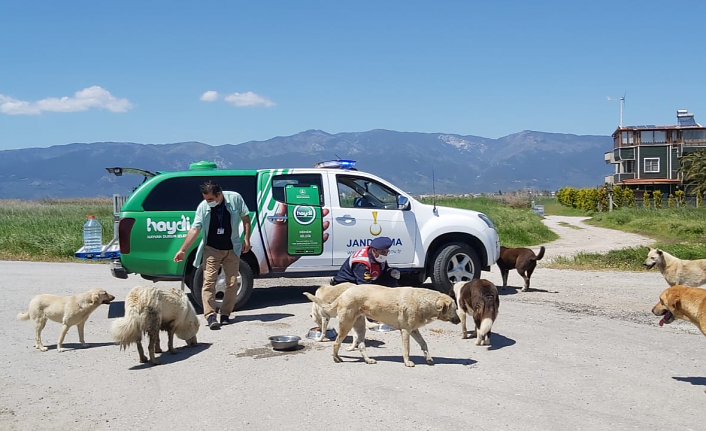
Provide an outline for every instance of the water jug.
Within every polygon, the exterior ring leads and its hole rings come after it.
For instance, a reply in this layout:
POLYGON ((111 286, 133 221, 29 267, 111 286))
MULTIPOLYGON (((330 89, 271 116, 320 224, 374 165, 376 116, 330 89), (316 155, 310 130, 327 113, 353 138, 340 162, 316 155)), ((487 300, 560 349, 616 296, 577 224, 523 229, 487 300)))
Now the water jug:
POLYGON ((102 228, 98 220, 96 220, 94 215, 89 215, 88 218, 83 227, 83 233, 84 251, 87 253, 100 253, 102 250, 102 228))

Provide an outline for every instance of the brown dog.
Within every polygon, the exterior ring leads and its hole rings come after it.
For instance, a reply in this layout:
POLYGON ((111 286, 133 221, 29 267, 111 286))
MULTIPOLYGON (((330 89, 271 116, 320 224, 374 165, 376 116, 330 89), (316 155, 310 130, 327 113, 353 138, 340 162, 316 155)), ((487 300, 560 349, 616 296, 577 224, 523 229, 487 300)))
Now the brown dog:
POLYGON ((470 282, 459 282, 454 284, 452 291, 457 302, 457 312, 460 318, 462 327, 462 339, 468 338, 466 323, 466 314, 472 315, 475 325, 476 345, 490 345, 490 332, 493 324, 497 317, 499 306, 499 297, 497 287, 491 282, 484 279, 476 279, 470 282))
POLYGON ((500 256, 496 263, 500 269, 503 281, 503 288, 507 287, 507 280, 510 269, 517 269, 517 271, 524 280, 524 286, 520 291, 528 291, 530 284, 530 278, 536 266, 537 261, 541 260, 545 252, 545 247, 541 246, 537 256, 530 248, 508 248, 501 246, 500 256))
POLYGON ((706 290, 699 288, 680 285, 675 285, 664 290, 660 295, 660 301, 653 307, 652 312, 657 316, 662 316, 659 325, 672 323, 676 318, 690 322, 699 328, 704 335, 706 335, 706 290))

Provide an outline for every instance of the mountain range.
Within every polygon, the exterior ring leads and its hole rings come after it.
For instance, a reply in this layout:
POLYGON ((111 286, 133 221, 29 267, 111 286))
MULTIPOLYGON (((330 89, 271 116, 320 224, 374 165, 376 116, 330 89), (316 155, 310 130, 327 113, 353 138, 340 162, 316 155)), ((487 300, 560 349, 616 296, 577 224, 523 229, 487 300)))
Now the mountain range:
POLYGON ((515 191, 520 189, 555 190, 563 186, 592 187, 603 183, 604 176, 612 173, 611 166, 605 164, 603 154, 612 148, 612 139, 608 136, 579 135, 524 131, 496 139, 440 133, 401 132, 380 129, 363 132, 349 132, 332 134, 319 130, 309 130, 294 135, 232 145, 211 146, 200 142, 184 142, 168 144, 146 144, 118 142, 75 143, 42 148, 32 148, 0 151, 0 198, 28 199, 106 196, 129 193, 142 179, 132 175, 116 177, 106 172, 105 167, 129 167, 155 171, 172 171, 188 169, 190 163, 203 160, 215 161, 219 168, 242 169, 311 167, 317 162, 340 158, 357 160, 356 168, 380 176, 411 194, 448 194, 515 191))

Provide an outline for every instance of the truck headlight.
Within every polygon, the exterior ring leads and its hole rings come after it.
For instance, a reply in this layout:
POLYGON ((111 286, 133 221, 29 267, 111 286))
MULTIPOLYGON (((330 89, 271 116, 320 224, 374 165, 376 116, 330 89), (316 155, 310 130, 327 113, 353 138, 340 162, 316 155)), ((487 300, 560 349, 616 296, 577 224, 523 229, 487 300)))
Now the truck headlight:
POLYGON ((485 214, 479 213, 478 215, 480 219, 484 221, 489 228, 494 229, 495 229, 495 227, 493 223, 485 214))

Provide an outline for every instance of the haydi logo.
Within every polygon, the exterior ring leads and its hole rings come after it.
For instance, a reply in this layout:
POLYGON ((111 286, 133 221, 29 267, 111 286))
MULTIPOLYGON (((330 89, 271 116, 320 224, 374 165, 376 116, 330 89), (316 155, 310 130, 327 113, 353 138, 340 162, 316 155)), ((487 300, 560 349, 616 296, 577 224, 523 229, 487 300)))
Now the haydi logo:
POLYGON ((157 232, 170 234, 174 234, 178 231, 188 231, 190 228, 190 218, 182 215, 180 221, 154 221, 150 218, 147 218, 147 232, 157 232))
POLYGON ((296 206, 293 212, 294 218, 299 224, 303 225, 307 225, 312 223, 315 219, 316 214, 314 208, 310 206, 296 206))

